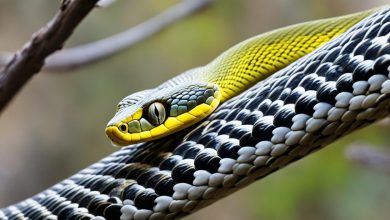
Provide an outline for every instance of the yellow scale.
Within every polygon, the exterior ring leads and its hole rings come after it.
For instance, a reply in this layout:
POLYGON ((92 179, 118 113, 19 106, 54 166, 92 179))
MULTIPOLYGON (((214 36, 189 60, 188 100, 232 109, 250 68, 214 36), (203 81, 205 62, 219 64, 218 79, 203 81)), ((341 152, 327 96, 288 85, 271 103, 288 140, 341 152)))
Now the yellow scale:
POLYGON ((221 88, 222 94, 222 102, 227 100, 245 90, 251 86, 290 64, 305 55, 311 52, 325 43, 345 32, 349 28, 374 12, 379 9, 371 10, 345 16, 314 21, 303 23, 282 28, 253 37, 238 44, 226 51, 209 64, 204 67, 205 75, 204 80, 216 84, 221 88))

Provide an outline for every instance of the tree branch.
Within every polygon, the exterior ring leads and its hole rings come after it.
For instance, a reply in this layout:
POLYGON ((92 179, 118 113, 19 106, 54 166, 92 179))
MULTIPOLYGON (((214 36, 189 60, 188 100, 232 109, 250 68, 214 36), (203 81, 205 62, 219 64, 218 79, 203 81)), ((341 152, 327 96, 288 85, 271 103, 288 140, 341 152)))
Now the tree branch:
POLYGON ((346 154, 348 159, 358 164, 368 168, 374 169, 390 174, 390 152, 388 151, 381 150, 377 150, 373 147, 367 145, 359 144, 354 144, 348 148, 346 154))
MULTIPOLYGON (((45 61, 44 71, 55 72, 63 72, 82 67, 89 64, 96 62, 114 55, 144 40, 162 30, 175 22, 204 8, 210 4, 213 0, 186 0, 166 10, 160 14, 138 25, 123 32, 95 42, 72 48, 63 50, 52 55, 45 61)), ((10 55, 8 53, 0 54, 0 66, 10 59, 10 55)))
POLYGON ((40 71, 47 56, 48 56, 57 50, 61 49, 64 43, 73 32, 76 27, 82 20, 94 7, 98 0, 74 0, 72 1, 63 1, 59 11, 53 19, 44 27, 35 33, 30 41, 19 51, 15 53, 12 58, 0 71, 0 111, 2 111, 12 98, 29 79, 36 73, 40 71))

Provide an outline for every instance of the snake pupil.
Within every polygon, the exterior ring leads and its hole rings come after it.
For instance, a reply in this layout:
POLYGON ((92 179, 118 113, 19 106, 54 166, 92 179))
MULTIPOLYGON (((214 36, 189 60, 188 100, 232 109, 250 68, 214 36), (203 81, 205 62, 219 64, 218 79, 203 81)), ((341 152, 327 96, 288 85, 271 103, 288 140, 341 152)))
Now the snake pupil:
POLYGON ((157 102, 150 105, 148 111, 148 117, 150 122, 156 126, 162 124, 164 121, 166 117, 166 113, 164 105, 161 103, 157 102))
POLYGON ((155 105, 154 106, 154 112, 157 117, 159 116, 159 113, 155 105))

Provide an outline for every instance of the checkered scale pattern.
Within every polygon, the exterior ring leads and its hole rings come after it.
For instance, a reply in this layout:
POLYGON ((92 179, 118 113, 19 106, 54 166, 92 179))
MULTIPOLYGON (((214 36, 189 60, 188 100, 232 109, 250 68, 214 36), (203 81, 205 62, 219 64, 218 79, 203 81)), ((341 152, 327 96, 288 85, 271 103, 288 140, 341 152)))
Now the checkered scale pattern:
POLYGON ((384 8, 358 23, 343 34, 306 56, 223 104, 203 123, 157 141, 139 144, 122 149, 41 193, 17 204, 0 210, 0 219, 173 219, 185 216, 299 159, 325 146, 346 134, 381 119, 389 114, 390 88, 389 68, 390 62, 390 8, 384 8))

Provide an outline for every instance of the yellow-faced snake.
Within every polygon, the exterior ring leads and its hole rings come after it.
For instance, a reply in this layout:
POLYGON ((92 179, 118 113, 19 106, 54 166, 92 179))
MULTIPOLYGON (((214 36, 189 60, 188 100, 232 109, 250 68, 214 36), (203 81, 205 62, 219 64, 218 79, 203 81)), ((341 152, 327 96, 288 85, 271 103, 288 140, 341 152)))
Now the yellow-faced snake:
POLYGON ((107 133, 116 144, 125 145, 143 140, 156 140, 125 147, 43 192, 26 200, 1 210, 0 219, 169 219, 182 217, 199 209, 325 146, 346 134, 386 117, 389 113, 390 80, 389 76, 390 54, 390 11, 389 6, 356 15, 319 21, 291 27, 252 38, 237 45, 206 66, 189 71, 163 84, 155 90, 133 94, 120 103, 118 113, 109 124, 107 133), (207 106, 192 112, 202 117, 198 121, 166 122, 169 117, 176 119, 203 104, 207 106), (158 130, 142 139, 141 133, 156 128, 163 124, 167 130, 158 130), (198 114, 203 109, 208 110, 198 114))

